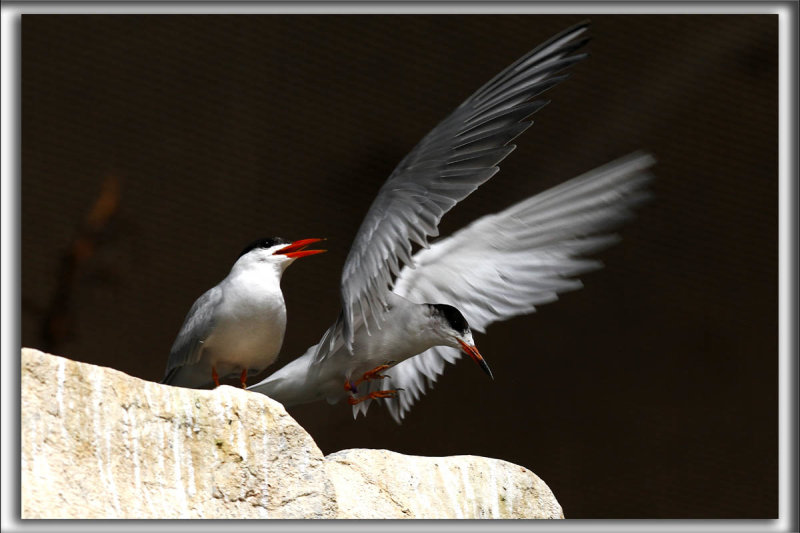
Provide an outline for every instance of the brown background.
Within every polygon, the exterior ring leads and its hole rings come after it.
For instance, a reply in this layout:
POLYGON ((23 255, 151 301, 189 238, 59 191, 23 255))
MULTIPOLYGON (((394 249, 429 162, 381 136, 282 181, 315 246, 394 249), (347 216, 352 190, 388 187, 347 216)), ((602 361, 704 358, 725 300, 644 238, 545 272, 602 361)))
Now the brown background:
MULTIPOLYGON (((622 230, 623 243, 599 255, 607 268, 583 277, 586 286, 531 315, 496 324, 476 339, 497 377, 492 383, 468 360, 452 366, 399 427, 378 407, 354 423, 348 407, 313 404, 290 410, 327 453, 349 447, 374 447, 421 455, 475 454, 505 459, 531 468, 551 486, 569 517, 768 518, 777 515, 777 16, 593 16, 591 58, 576 67, 572 78, 548 94, 553 104, 540 111, 499 174, 445 217, 441 227, 444 236, 470 221, 638 148, 658 156, 656 199, 622 230)), ((349 244, 373 196, 399 159, 441 118, 499 70, 537 44, 583 16, 120 16, 24 16, 22 26, 22 343, 152 380, 160 379, 171 342, 193 300, 224 277, 243 245, 260 236, 327 237, 330 253, 295 263, 282 281, 290 318, 280 365, 314 344, 338 312, 338 278, 349 244), (121 178, 120 206, 70 283, 63 273, 71 246, 108 176, 121 178), (48 315, 67 326, 46 342, 43 332, 48 315)))

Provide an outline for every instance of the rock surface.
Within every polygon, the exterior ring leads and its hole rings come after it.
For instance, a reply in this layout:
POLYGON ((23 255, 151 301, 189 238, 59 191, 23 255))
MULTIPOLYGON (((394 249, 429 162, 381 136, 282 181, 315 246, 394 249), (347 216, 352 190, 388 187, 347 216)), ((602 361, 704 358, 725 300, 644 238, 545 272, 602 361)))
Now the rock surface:
POLYGON ((324 456, 308 434, 286 412, 280 404, 264 396, 225 386, 213 391, 183 389, 140 380, 117 371, 24 349, 22 354, 21 407, 21 497, 23 518, 333 518, 337 511, 333 489, 324 467, 324 456))
POLYGON ((346 450, 324 457, 312 438, 274 401, 262 395, 226 386, 210 391, 183 389, 140 380, 118 371, 77 362, 29 349, 22 349, 21 374, 21 518, 563 518, 561 508, 547 485, 530 471, 507 462, 472 456, 434 458, 407 456, 383 450, 346 450))
POLYGON ((330 454, 326 458, 326 466, 335 487, 341 518, 440 518, 444 519, 467 518, 563 518, 562 510, 549 488, 543 481, 527 469, 504 461, 475 456, 429 457, 408 456, 385 450, 351 449, 330 454))

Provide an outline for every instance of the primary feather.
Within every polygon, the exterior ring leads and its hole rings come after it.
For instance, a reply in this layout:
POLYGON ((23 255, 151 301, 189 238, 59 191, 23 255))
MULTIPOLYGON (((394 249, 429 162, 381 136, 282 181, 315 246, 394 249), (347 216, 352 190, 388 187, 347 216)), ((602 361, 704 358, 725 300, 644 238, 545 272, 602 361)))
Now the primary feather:
MULTIPOLYGON (((577 38, 587 29, 584 23, 561 33, 515 62, 470 97, 434 129, 403 159, 375 197, 356 235, 342 272, 340 315, 315 347, 250 389, 265 393, 288 406, 323 399, 334 402, 346 395, 342 382, 390 360, 402 362, 383 372, 390 380, 367 381, 357 387, 361 394, 391 387, 405 389, 397 398, 384 402, 397 423, 443 371, 446 362, 454 363, 462 354, 457 349, 432 343, 418 349, 407 344, 421 341, 413 309, 428 303, 451 305, 461 311, 472 330, 484 331, 491 323, 534 311, 537 306, 556 300, 560 293, 582 287, 577 276, 601 265, 585 256, 616 241, 610 230, 630 215, 631 209, 648 196, 645 187, 651 176, 645 171, 654 161, 648 154, 633 154, 525 200, 499 213, 483 217, 455 234, 428 247, 428 238, 437 236, 439 219, 450 209, 498 171, 497 164, 515 148, 509 143, 532 124, 528 117, 547 102, 532 99, 566 77, 558 73, 586 56, 574 53, 588 40, 577 38), (386 316, 393 315, 394 322, 377 333, 386 316), (413 242, 424 247, 412 257, 413 242)), ((353 405, 354 416, 367 411, 372 399, 353 405)))
MULTIPOLYGON (((601 267, 601 262, 584 257, 617 241, 617 237, 607 232, 632 215, 632 209, 651 196, 646 187, 653 177, 646 171, 655 161, 649 154, 636 153, 589 172, 514 205, 499 213, 484 216, 468 226, 420 251, 413 257, 416 268, 403 267, 394 288, 395 293, 414 302, 435 301, 452 305, 461 311, 474 331, 484 332, 491 323, 533 312, 537 306, 557 300, 559 293, 581 288, 581 281, 573 277, 601 267)), ((411 407, 442 373, 446 363, 453 363, 461 357, 459 350, 438 346, 400 363, 384 373, 389 376, 390 388, 404 388, 404 393, 384 404, 398 424, 411 407)), ((354 414, 367 411, 371 400, 354 406, 354 414)), ((387 387, 386 382, 369 383, 369 392, 377 387, 387 387)))
POLYGON ((587 54, 574 54, 589 40, 577 38, 587 30, 588 24, 580 24, 559 34, 519 59, 478 90, 421 140, 399 164, 377 194, 356 235, 343 268, 341 286, 342 311, 336 322, 324 336, 316 351, 316 362, 322 362, 334 350, 337 342, 343 342, 351 349, 355 327, 380 327, 393 280, 404 266, 412 266, 412 242, 427 248, 427 239, 438 235, 437 227, 442 215, 499 171, 497 164, 516 147, 508 144, 532 124, 528 117, 546 104, 544 100, 531 100, 568 77, 558 73, 584 58, 587 54))

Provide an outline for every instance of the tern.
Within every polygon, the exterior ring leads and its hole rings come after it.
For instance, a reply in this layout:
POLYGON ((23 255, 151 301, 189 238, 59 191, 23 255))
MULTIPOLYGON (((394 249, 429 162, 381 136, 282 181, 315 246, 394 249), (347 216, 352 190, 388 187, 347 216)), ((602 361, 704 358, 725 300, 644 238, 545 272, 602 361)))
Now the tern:
MULTIPOLYGON (((583 285, 575 276, 600 268, 602 263, 584 257, 614 244, 619 238, 609 231, 631 217, 634 208, 653 197, 646 187, 654 178, 648 170, 656 161, 650 154, 636 152, 522 201, 498 213, 482 217, 448 237, 437 241, 413 255, 413 263, 403 266, 387 299, 393 302, 446 302, 433 306, 444 309, 446 317, 439 326, 438 334, 455 339, 459 343, 441 342, 404 361, 387 363, 352 380, 387 352, 359 330, 354 341, 356 358, 338 346, 328 358, 318 361, 319 344, 249 389, 263 393, 288 407, 324 399, 333 404, 347 395, 355 415, 365 414, 372 400, 380 398, 396 398, 384 403, 396 422, 401 423, 408 410, 444 371, 445 363, 455 363, 463 352, 475 356, 458 339, 472 345, 470 328, 483 333, 490 324, 535 311, 538 306, 558 300, 558 293, 580 289, 583 285)), ((407 317, 389 311, 387 321, 402 320, 388 324, 372 335, 396 344, 389 352, 402 348, 413 352, 425 338, 425 304, 407 317)), ((413 304, 404 303, 404 312, 414 308, 413 304)))
POLYGON ((322 240, 315 238, 290 242, 278 236, 254 241, 241 252, 227 277, 196 300, 189 311, 171 349, 162 383, 191 388, 203 387, 212 381, 219 387, 219 378, 239 374, 242 387, 246 387, 247 372, 258 373, 275 361, 282 346, 286 323, 286 308, 280 284, 283 272, 296 259, 324 252, 318 249, 304 249, 309 245, 322 240))
MULTIPOLYGON (((341 286, 342 309, 336 321, 305 354, 251 388, 289 406, 325 398, 332 403, 347 395, 355 416, 366 409, 372 399, 397 397, 402 387, 381 389, 380 382, 431 350, 450 361, 465 352, 491 377, 490 368, 476 347, 464 308, 474 298, 483 299, 486 290, 479 275, 474 284, 458 285, 458 276, 475 267, 475 258, 469 255, 463 263, 450 262, 438 272, 442 289, 428 292, 415 291, 408 272, 421 266, 412 256, 412 242, 429 252, 442 247, 429 248, 428 237, 438 237, 438 224, 444 214, 498 172, 498 164, 516 147, 509 143, 533 124, 529 117, 549 102, 534 98, 569 77, 559 73, 586 57, 585 53, 574 53, 589 40, 582 36, 589 24, 581 24, 560 33, 522 57, 483 86, 421 140, 400 163, 377 194, 356 235, 343 268, 341 286), (450 277, 455 284, 446 289, 450 277)), ((482 250, 473 243, 463 243, 448 252, 455 258, 466 252, 479 256, 482 250)), ((492 310, 498 304, 490 298, 474 303, 492 310)), ((513 289, 507 289, 496 297, 518 299, 513 289)), ((502 270, 489 269, 502 280, 502 270)), ((558 281, 557 288, 575 284, 558 281)), ((483 246, 498 245, 502 242, 484 242, 483 246)), ((556 287, 549 287, 545 294, 551 295, 556 287)), ((487 274, 488 282, 497 283, 487 274)))

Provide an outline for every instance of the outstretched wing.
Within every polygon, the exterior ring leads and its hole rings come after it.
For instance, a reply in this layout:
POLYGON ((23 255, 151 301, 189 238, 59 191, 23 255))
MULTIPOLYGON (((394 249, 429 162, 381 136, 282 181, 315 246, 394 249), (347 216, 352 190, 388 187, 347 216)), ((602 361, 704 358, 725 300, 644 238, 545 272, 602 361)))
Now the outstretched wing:
MULTIPOLYGON (((557 300, 559 293, 580 288, 582 284, 575 276, 600 267, 600 261, 585 259, 585 255, 606 247, 618 239, 607 231, 632 216, 632 209, 650 196, 645 187, 653 177, 646 171, 655 161, 650 155, 637 153, 608 164, 523 201, 499 213, 483 217, 461 230, 415 255, 416 269, 403 268, 394 289, 397 294, 416 302, 446 303, 458 307, 472 329, 482 332, 492 323, 535 311, 536 306, 557 300)), ((385 373, 391 377, 391 387, 405 389, 397 399, 387 400, 385 404, 398 424, 413 404, 444 370, 445 362, 454 363, 462 353, 449 347, 437 347, 404 361, 385 373)), ((369 404, 365 400, 354 412, 365 412, 369 404)))
POLYGON ((186 365, 197 363, 200 359, 203 342, 211 332, 214 326, 214 312, 222 300, 222 290, 216 285, 195 301, 186 317, 178 335, 171 348, 162 384, 170 384, 174 378, 178 369, 186 365))
POLYGON ((500 170, 496 165, 516 147, 508 144, 532 124, 527 118, 546 104, 545 100, 529 101, 565 79, 568 75, 555 75, 583 58, 587 54, 572 54, 589 40, 578 38, 589 25, 581 24, 559 34, 519 59, 476 92, 421 140, 419 144, 403 159, 379 191, 360 226, 344 265, 341 285, 342 313, 321 344, 316 357, 319 362, 332 352, 332 345, 340 336, 350 349, 357 316, 366 328, 382 324, 386 295, 403 265, 412 265, 412 242, 427 248, 427 237, 438 235, 437 227, 442 215, 500 170))

